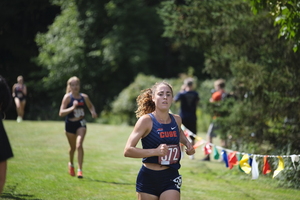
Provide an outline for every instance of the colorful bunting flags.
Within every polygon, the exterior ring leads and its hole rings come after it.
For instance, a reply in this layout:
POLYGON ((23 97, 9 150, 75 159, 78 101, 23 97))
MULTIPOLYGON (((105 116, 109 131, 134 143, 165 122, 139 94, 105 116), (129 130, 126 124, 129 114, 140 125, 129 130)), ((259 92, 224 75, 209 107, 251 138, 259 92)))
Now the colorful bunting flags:
MULTIPOLYGON (((238 161, 239 163, 242 158, 242 154, 238 154, 237 159, 238 157, 238 161)), ((244 172, 241 167, 242 166, 238 165, 238 169, 242 172, 244 172)))
POLYGON ((291 155, 291 158, 294 168, 297 169, 294 162, 296 161, 297 163, 299 160, 299 156, 295 155, 291 155))
POLYGON ((214 159, 217 160, 218 160, 220 156, 218 151, 215 145, 213 149, 214 159))
POLYGON ((222 155, 223 161, 225 164, 227 168, 229 166, 228 161, 228 159, 227 154, 225 150, 222 150, 222 155))
POLYGON ((279 161, 277 169, 274 171, 273 178, 279 174, 284 168, 284 162, 282 157, 280 156, 278 156, 279 161))
POLYGON ((251 156, 250 158, 251 154, 247 154, 249 155, 249 159, 248 162, 251 167, 252 167, 252 160, 251 156))
POLYGON ((222 157, 223 161, 229 169, 232 169, 234 165, 238 165, 239 170, 249 175, 252 170, 252 179, 257 179, 259 176, 259 171, 258 167, 259 163, 256 161, 257 157, 263 157, 263 164, 262 173, 267 174, 271 172, 271 168, 268 161, 268 157, 278 157, 278 165, 277 169, 273 172, 273 179, 284 169, 284 162, 283 157, 290 157, 292 162, 295 169, 297 169, 295 162, 299 162, 299 155, 287 155, 281 156, 252 154, 248 154, 235 151, 221 147, 219 147, 211 143, 207 142, 192 132, 183 125, 181 127, 184 133, 189 140, 191 140, 190 136, 192 136, 198 141, 193 145, 194 149, 195 149, 204 144, 203 150, 206 155, 211 154, 213 149, 214 160, 218 160, 220 157, 218 149, 222 149, 222 157), (229 151, 228 157, 226 151, 229 151))
POLYGON ((259 175, 258 164, 256 161, 256 156, 254 156, 252 160, 252 179, 258 179, 259 175))
POLYGON ((247 174, 249 174, 251 171, 251 166, 248 164, 249 156, 250 155, 247 154, 243 155, 242 159, 241 159, 239 164, 240 164, 241 169, 247 174))
POLYGON ((264 156, 264 161, 263 170, 263 174, 266 174, 271 172, 270 166, 267 159, 268 156, 266 156, 268 155, 264 156))
POLYGON ((238 165, 238 161, 236 155, 236 151, 232 152, 230 152, 228 156, 228 158, 229 168, 232 169, 234 165, 238 165))
POLYGON ((204 147, 204 151, 205 155, 207 155, 211 153, 212 152, 211 147, 209 143, 207 143, 204 147))
POLYGON ((193 147, 195 149, 202 145, 204 142, 203 140, 200 140, 196 142, 193 147))

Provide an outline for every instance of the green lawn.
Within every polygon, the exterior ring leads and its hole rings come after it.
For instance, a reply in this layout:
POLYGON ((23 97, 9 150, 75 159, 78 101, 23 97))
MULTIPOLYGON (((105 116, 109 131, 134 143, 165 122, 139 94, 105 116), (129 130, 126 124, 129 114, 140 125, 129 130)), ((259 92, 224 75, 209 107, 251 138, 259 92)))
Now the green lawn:
MULTIPOLYGON (((63 121, 59 122, 46 121, 25 121, 21 123, 16 123, 15 121, 5 120, 4 124, 9 136, 15 157, 8 161, 8 175, 2 199, 71 200, 86 200, 90 199, 97 200, 132 200, 136 199, 135 188, 135 182, 136 176, 141 165, 141 159, 123 158, 123 149, 128 136, 133 128, 129 126, 115 126, 95 124, 88 123, 88 131, 84 142, 85 154, 84 166, 83 170, 84 174, 84 179, 79 179, 75 177, 70 177, 67 172, 68 152, 68 145, 67 140, 64 134, 64 125, 63 121)), ((272 179, 271 175, 265 176, 261 176, 256 180, 251 180, 251 176, 239 171, 235 166, 231 171, 222 163, 216 161, 210 162, 203 162, 199 160, 203 157, 202 149, 198 147, 195 160, 191 160, 185 155, 182 161, 182 165, 180 172, 183 177, 183 183, 181 197, 182 200, 197 200, 201 199, 214 200, 240 200, 271 199, 273 200, 300 199, 300 191, 277 187, 277 183, 276 178, 272 179)), ((205 137, 203 133, 200 137, 205 137)))

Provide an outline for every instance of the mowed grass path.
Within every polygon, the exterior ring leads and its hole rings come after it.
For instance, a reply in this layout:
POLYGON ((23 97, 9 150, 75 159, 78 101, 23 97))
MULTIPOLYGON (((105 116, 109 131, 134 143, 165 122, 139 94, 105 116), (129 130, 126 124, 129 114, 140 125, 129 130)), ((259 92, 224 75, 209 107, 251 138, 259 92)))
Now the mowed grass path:
MULTIPOLYGON (((67 172, 68 152, 68 144, 64 132, 64 121, 25 121, 20 123, 10 120, 5 120, 4 125, 8 133, 15 157, 8 161, 8 175, 2 199, 69 200, 136 200, 135 187, 135 179, 141 164, 141 159, 123 158, 123 150, 127 139, 133 127, 127 126, 113 126, 94 123, 87 123, 88 129, 84 144, 85 156, 83 172, 84 172, 84 179, 69 176, 67 172)), ((203 157, 202 149, 198 147, 195 160, 191 160, 185 155, 183 159, 180 172, 183 177, 183 182, 181 196, 181 200, 198 200, 202 199, 213 200, 250 200, 270 199, 275 200, 300 199, 300 191, 277 187, 277 180, 272 179, 271 175, 265 176, 260 175, 259 179, 251 181, 251 176, 239 171, 235 166, 231 171, 222 163, 216 161, 210 162, 203 162, 199 160, 203 157)), ((206 137, 202 133, 200 137, 206 137)))

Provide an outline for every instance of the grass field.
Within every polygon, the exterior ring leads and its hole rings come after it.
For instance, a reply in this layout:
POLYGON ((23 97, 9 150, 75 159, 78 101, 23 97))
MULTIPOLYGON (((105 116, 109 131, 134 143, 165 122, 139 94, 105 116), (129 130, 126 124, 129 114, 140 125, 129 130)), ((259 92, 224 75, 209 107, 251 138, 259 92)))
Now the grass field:
MULTIPOLYGON (((84 171, 84 179, 69 176, 67 172, 68 152, 68 144, 64 132, 64 121, 59 122, 47 121, 25 121, 19 124, 14 121, 6 120, 4 124, 9 136, 14 153, 14 157, 8 161, 8 175, 2 199, 68 200, 136 200, 135 187, 135 179, 141 164, 141 159, 123 158, 123 150, 128 136, 133 129, 129 126, 114 126, 89 123, 84 145, 85 150, 84 171)), ((300 191, 277 187, 276 178, 272 179, 271 175, 261 176, 256 180, 251 180, 251 176, 239 171, 235 166, 231 171, 222 163, 216 161, 210 162, 199 161, 203 156, 202 149, 198 147, 195 160, 191 160, 185 155, 183 159, 180 172, 183 177, 183 182, 181 196, 181 200, 198 200, 202 199, 209 200, 251 200, 270 199, 275 200, 300 199, 300 191)), ((204 137, 204 133, 199 136, 204 137)))

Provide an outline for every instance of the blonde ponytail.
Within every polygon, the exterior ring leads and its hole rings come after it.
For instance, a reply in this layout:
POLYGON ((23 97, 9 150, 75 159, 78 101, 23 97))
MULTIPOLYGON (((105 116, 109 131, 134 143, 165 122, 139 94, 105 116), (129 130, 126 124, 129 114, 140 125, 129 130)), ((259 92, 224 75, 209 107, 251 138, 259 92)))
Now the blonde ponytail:
POLYGON ((66 94, 70 92, 71 92, 70 85, 72 81, 78 81, 79 85, 80 83, 80 79, 78 77, 74 76, 70 78, 69 78, 67 82, 66 93, 66 94))

